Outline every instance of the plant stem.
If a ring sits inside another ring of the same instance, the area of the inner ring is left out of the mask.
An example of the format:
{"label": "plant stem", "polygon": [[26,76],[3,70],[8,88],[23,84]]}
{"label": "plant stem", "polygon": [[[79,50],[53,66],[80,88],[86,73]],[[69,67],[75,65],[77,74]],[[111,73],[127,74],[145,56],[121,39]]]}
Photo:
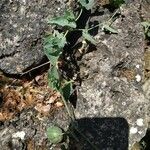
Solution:
{"label": "plant stem", "polygon": [[[118,12],[120,9],[117,9],[113,15],[112,15],[110,19],[103,23],[100,23],[96,25],[93,27],[86,29],[89,31],[100,26],[102,26],[107,23],[109,23]],[[84,29],[75,29],[81,31],[86,30]]]}
{"label": "plant stem", "polygon": [[80,12],[75,20],[76,21],[79,19],[83,11],[83,9],[81,9]]}
{"label": "plant stem", "polygon": [[88,31],[89,31],[102,25],[103,25],[103,23],[99,23],[101,24],[95,25],[95,26],[88,29]]}
{"label": "plant stem", "polygon": [[22,76],[34,70],[39,68],[48,64],[50,64],[50,61],[47,62],[42,64],[29,70],[25,72],[19,74]]}
{"label": "plant stem", "polygon": [[59,92],[60,92],[62,100],[66,109],[69,116],[72,122],[73,121],[76,119],[71,115],[71,113],[65,99],[64,98],[62,92],[58,91]]}
{"label": "plant stem", "polygon": [[[86,29],[89,31],[93,29],[102,25],[103,25],[103,23],[99,23],[101,24],[98,24],[93,27]],[[86,30],[84,29],[76,29],[74,30],[81,31]]]}
{"label": "plant stem", "polygon": [[[86,138],[86,136],[84,134],[82,134],[82,132],[79,131],[79,129],[74,124],[73,127],[92,147],[95,150],[98,150],[98,148],[92,144],[88,138]],[[69,116],[71,118],[71,121],[73,121],[74,122],[75,121],[75,117],[72,116],[68,106],[66,102],[66,101],[63,96],[61,96],[62,97],[62,100],[64,104],[67,111],[67,112]],[[62,94],[61,94],[62,95]],[[76,138],[75,139],[76,139]]]}
{"label": "plant stem", "polygon": [[121,9],[118,8],[110,18],[108,21],[105,22],[110,23],[109,25],[113,24],[111,23],[110,22],[119,11]]}
{"label": "plant stem", "polygon": [[67,30],[64,35],[64,37],[66,37],[69,31],[70,30]]}

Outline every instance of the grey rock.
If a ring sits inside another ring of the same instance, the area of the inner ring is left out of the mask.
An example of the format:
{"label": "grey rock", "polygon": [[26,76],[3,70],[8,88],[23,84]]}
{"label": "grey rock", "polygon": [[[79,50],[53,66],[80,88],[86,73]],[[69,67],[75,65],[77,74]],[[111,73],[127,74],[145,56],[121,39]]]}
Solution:
{"label": "grey rock", "polygon": [[[113,123],[115,119],[119,117],[124,119],[128,122],[129,129],[127,130],[129,135],[128,139],[129,145],[129,149],[137,141],[138,141],[145,135],[147,127],[147,109],[149,102],[145,97],[142,89],[143,69],[144,38],[144,35],[142,27],[140,23],[140,17],[138,11],[138,6],[131,3],[127,6],[121,7],[121,16],[116,19],[112,26],[118,30],[118,34],[112,34],[106,37],[100,33],[96,36],[99,38],[99,43],[97,46],[97,51],[91,52],[85,55],[80,63],[81,67],[81,71],[80,72],[82,77],[87,77],[82,83],[81,87],[79,88],[77,104],[75,112],[76,119],[91,118],[91,120],[98,117],[100,121],[99,126],[100,130],[95,130],[95,132],[100,132],[104,131],[108,136],[103,136],[96,141],[97,137],[94,136],[95,142],[102,143],[104,144],[105,149],[110,149],[108,150],[116,149],[121,150],[126,148],[120,147],[118,142],[114,149],[113,144],[115,135],[110,132],[117,127],[120,134],[125,131],[126,125],[120,127],[120,124],[118,122],[118,127]],[[107,118],[112,118],[112,122],[106,123],[103,119],[105,118],[107,121]],[[108,140],[108,142],[104,143],[101,140]],[[95,125],[89,125],[89,129],[90,129]],[[107,124],[111,124],[109,128]],[[86,127],[86,121],[85,124]]]}
{"label": "grey rock", "polygon": [[63,1],[47,0],[30,1],[28,0],[19,0],[21,1],[16,0],[10,1],[12,0],[2,0],[0,6],[0,62],[0,68],[3,72],[11,74],[17,74],[22,72],[26,69],[32,66],[32,67],[40,63],[44,56],[42,45],[42,40],[44,36],[46,30],[52,31],[47,26],[46,20],[48,16],[51,17],[55,15],[58,15],[63,13],[67,5],[65,6]]}
{"label": "grey rock", "polygon": [[0,125],[0,149],[2,148],[5,150],[23,150],[27,148],[30,143],[30,141],[34,145],[33,149],[41,149],[38,147],[41,147],[45,149],[49,149],[51,148],[51,144],[47,137],[46,131],[48,127],[55,126],[57,126],[62,128],[65,130],[67,130],[70,123],[70,120],[68,115],[66,115],[67,113],[65,109],[66,108],[61,108],[54,112],[54,117],[51,113],[50,116],[40,118],[39,114],[32,108],[33,109],[29,109],[25,110],[18,115],[14,118],[9,121],[5,121],[5,123]]}

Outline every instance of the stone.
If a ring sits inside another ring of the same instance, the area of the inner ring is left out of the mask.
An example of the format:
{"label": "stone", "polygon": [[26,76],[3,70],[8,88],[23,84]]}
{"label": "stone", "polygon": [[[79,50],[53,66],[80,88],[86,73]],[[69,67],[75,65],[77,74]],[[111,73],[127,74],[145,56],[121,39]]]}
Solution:
{"label": "stone", "polygon": [[42,42],[43,39],[46,31],[47,31],[51,32],[50,27],[49,29],[46,21],[48,16],[50,18],[55,15],[59,15],[63,13],[67,6],[67,5],[64,4],[64,1],[57,1],[53,0],[49,1],[45,0],[32,0],[34,1],[23,0],[17,1],[19,0],[1,0],[0,9],[1,14],[0,15],[0,70],[1,70],[6,73],[11,74],[17,74],[21,73],[25,70],[39,64],[42,60],[44,57]]}
{"label": "stone", "polygon": [[[89,131],[86,135],[85,131],[85,137],[91,134],[90,138],[94,132],[100,135],[103,133],[104,134],[101,138],[93,137],[96,146],[96,143],[101,143],[103,144],[104,148],[123,150],[128,148],[121,148],[121,144],[116,142],[117,146],[113,144],[116,135],[119,136],[118,130],[121,136],[121,132],[127,132],[126,136],[127,136],[129,148],[136,142],[144,137],[146,130],[148,126],[147,121],[147,109],[149,102],[147,98],[144,95],[142,88],[142,81],[144,77],[144,69],[143,65],[144,51],[144,33],[141,24],[140,16],[138,12],[138,5],[131,4],[125,5],[121,7],[121,15],[113,22],[112,26],[118,30],[118,34],[112,34],[105,36],[100,34],[99,42],[97,45],[97,50],[92,52],[87,53],[79,63],[81,67],[80,73],[82,78],[84,78],[81,87],[79,87],[77,103],[75,113],[77,120],[80,120],[84,118],[88,118],[95,121],[95,118],[99,118],[99,129],[95,129],[95,131],[89,132],[93,129],[94,125],[89,125]],[[121,127],[118,121],[118,126],[113,123],[118,117],[122,118],[127,121],[128,126],[125,124]],[[106,119],[111,118],[112,121],[103,121]],[[86,149],[87,145],[85,144],[83,149]],[[106,137],[104,133],[108,133]],[[108,142],[102,142],[103,140]],[[100,144],[97,144],[98,148]],[[84,122],[84,123],[86,127],[86,123]],[[98,16],[96,19],[98,20]],[[112,135],[112,131],[114,131]]]}

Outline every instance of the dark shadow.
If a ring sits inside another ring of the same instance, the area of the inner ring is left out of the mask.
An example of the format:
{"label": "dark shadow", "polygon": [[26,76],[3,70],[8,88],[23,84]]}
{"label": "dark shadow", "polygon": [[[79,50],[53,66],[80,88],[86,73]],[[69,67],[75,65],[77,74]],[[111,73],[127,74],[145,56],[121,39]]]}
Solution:
{"label": "dark shadow", "polygon": [[2,93],[0,91],[0,108],[3,102]]}
{"label": "dark shadow", "polygon": [[144,150],[150,150],[150,128],[148,129],[147,130],[146,135],[142,138],[140,142],[139,142],[141,146],[142,146]]}
{"label": "dark shadow", "polygon": [[[76,108],[77,96],[77,90],[75,90],[72,94],[69,99],[70,103],[72,104],[74,108]],[[75,87],[74,86],[74,88],[75,88]]]}
{"label": "dark shadow", "polygon": [[97,35],[98,33],[99,27],[97,25],[100,23],[97,21],[92,21],[94,22],[89,22],[89,28],[96,26],[97,26],[97,27],[89,31],[89,33],[93,36]]}
{"label": "dark shadow", "polygon": [[79,132],[74,129],[73,128],[71,124],[70,129],[74,135],[70,137],[69,150],[113,150],[128,150],[128,141],[129,127],[127,122],[126,119],[122,118],[84,118],[80,119],[75,121],[77,121],[76,124],[78,129],[92,144],[92,145],[96,147],[97,148],[92,147]]}

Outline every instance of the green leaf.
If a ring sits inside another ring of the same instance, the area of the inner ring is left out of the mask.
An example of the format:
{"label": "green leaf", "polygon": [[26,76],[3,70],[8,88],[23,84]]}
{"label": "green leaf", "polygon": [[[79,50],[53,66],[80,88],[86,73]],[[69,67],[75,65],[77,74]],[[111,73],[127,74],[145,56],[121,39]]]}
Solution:
{"label": "green leaf", "polygon": [[56,39],[56,45],[60,48],[64,48],[64,47],[67,42],[66,41],[66,36],[65,38],[64,34],[60,33],[57,31],[55,31]]}
{"label": "green leaf", "polygon": [[60,92],[62,96],[63,96],[66,101],[67,101],[72,93],[72,89],[73,91],[72,86],[72,82],[70,81],[68,82],[66,82]]}
{"label": "green leaf", "polygon": [[88,33],[88,29],[87,31],[86,29],[82,31],[82,34],[84,38],[90,42],[95,45],[97,43],[95,39]]}
{"label": "green leaf", "polygon": [[48,81],[49,87],[53,89],[58,91],[60,88],[61,83],[59,82],[61,82],[60,79],[58,69],[57,70],[56,66],[52,66],[48,73]]}
{"label": "green leaf", "polygon": [[148,34],[150,26],[150,22],[146,21],[142,22],[141,23],[144,28],[145,33],[149,38]]}
{"label": "green leaf", "polygon": [[61,142],[63,138],[63,134],[62,129],[56,126],[52,126],[54,127],[49,127],[47,130],[47,136],[51,143],[56,144]]}
{"label": "green leaf", "polygon": [[52,65],[56,65],[57,62],[59,57],[60,57],[60,56],[62,52],[62,50],[66,43],[66,37],[61,33],[57,32],[56,31],[54,35],[47,36],[44,40],[44,52],[50,61]]}
{"label": "green leaf", "polygon": [[146,21],[140,23],[143,25],[146,29],[146,27],[150,27],[150,22]]}
{"label": "green leaf", "polygon": [[88,10],[92,9],[92,7],[93,7],[95,3],[94,4],[94,0],[78,0],[80,4]]}
{"label": "green leaf", "polygon": [[75,16],[74,15],[71,11],[66,11],[63,16],[53,18],[49,20],[48,21],[49,24],[54,24],[59,25],[64,27],[65,26],[73,28],[76,28]]}
{"label": "green leaf", "polygon": [[50,35],[45,38],[44,41],[44,46],[48,46],[47,45],[50,47],[54,47],[53,48],[55,47],[62,48],[65,46],[66,42],[66,38],[63,33],[59,33],[58,31],[54,31],[54,35]]}
{"label": "green leaf", "polygon": [[104,29],[112,33],[118,33],[118,31],[107,24],[104,24],[103,27]]}
{"label": "green leaf", "polygon": [[150,37],[150,31],[147,32],[147,37]]}
{"label": "green leaf", "polygon": [[71,20],[75,20],[76,19],[72,11],[71,10],[69,11],[65,11],[64,16],[66,19]]}
{"label": "green leaf", "polygon": [[[50,61],[52,65],[56,65],[57,62],[60,56],[61,52],[61,50],[59,49],[56,51],[52,53],[47,49],[45,49],[45,53],[47,57]],[[51,49],[52,51],[52,48]]]}

